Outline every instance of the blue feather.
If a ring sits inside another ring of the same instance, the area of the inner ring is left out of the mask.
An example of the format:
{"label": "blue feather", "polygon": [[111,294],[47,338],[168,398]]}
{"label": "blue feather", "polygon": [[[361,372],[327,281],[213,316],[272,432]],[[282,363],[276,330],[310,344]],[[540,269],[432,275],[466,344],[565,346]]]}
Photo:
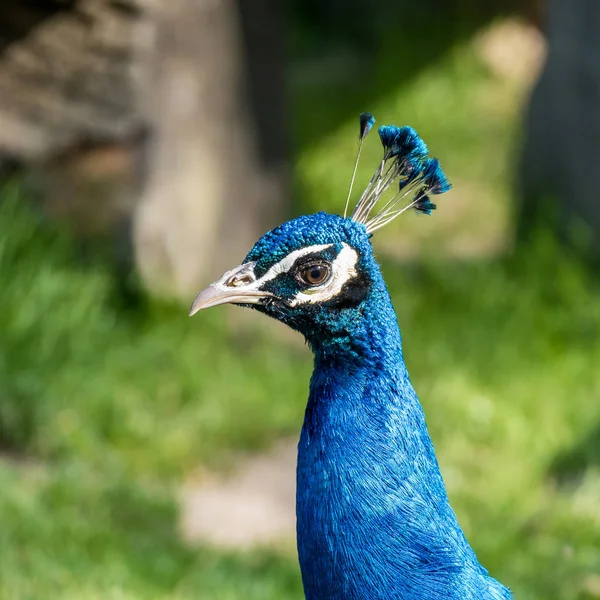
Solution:
{"label": "blue feather", "polygon": [[421,177],[423,165],[422,160],[409,157],[404,160],[401,166],[401,172],[400,174],[402,177],[399,182],[399,191],[403,191],[407,187]]}
{"label": "blue feather", "polygon": [[422,159],[427,156],[428,150],[427,146],[417,133],[415,129],[409,126],[398,127],[394,125],[386,125],[379,127],[378,131],[381,142],[384,148],[384,157],[387,159],[395,157],[399,157],[399,159],[406,159],[417,160]]}
{"label": "blue feather", "polygon": [[367,135],[371,129],[375,122],[375,118],[370,112],[364,112],[360,114],[359,120],[360,124],[359,137],[360,140],[363,140]]}
{"label": "blue feather", "polygon": [[437,158],[427,158],[425,162],[423,170],[423,181],[429,192],[433,194],[441,194],[451,190],[451,185],[446,177],[440,164]]}
{"label": "blue feather", "polygon": [[398,154],[402,157],[409,157],[414,160],[424,159],[428,153],[428,147],[418,134],[415,129],[409,126],[403,126],[400,130],[394,142],[395,145],[398,149]]}
{"label": "blue feather", "polygon": [[400,128],[394,125],[383,125],[378,128],[378,132],[382,145],[384,149],[384,156],[394,156],[393,152],[398,148],[393,145],[400,132]]}
{"label": "blue feather", "polygon": [[437,209],[437,205],[431,202],[430,198],[426,195],[419,196],[413,208],[417,212],[428,215],[431,215],[432,211]]}
{"label": "blue feather", "polygon": [[[372,233],[385,226],[409,208],[413,208],[418,212],[429,214],[437,207],[428,199],[419,199],[417,194],[407,204],[403,204],[410,195],[418,188],[423,188],[418,195],[442,194],[449,190],[451,186],[437,159],[428,157],[428,147],[415,129],[409,126],[382,125],[377,129],[384,151],[383,161],[378,166],[352,213],[352,219],[365,225],[368,232]],[[386,202],[382,202],[379,212],[374,211],[386,193],[397,181],[398,191]],[[361,116],[361,131],[367,115],[372,116],[364,112]],[[349,192],[344,213],[345,217],[350,196]],[[356,173],[355,164],[350,191]]]}

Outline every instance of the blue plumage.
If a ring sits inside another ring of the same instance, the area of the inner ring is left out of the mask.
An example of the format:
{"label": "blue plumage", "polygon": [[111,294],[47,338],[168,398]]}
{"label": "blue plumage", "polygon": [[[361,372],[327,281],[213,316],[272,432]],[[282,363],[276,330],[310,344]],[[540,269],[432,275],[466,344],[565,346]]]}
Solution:
{"label": "blue plumage", "polygon": [[[395,312],[371,245],[369,210],[364,209],[357,220],[321,213],[296,218],[263,235],[242,263],[196,297],[191,311],[227,302],[250,306],[289,325],[305,337],[314,354],[314,368],[298,450],[297,485],[297,541],[304,588],[307,600],[509,600],[510,592],[486,573],[469,545],[450,506],[422,410],[406,370]],[[417,179],[420,187],[411,207],[426,214],[435,208],[426,193],[443,193],[449,185],[436,159],[424,159]],[[384,143],[398,139],[400,128],[379,130]]]}
{"label": "blue plumage", "polygon": [[[384,151],[382,160],[358,202],[352,214],[352,219],[366,225],[367,231],[371,233],[386,225],[408,209],[413,209],[417,212],[429,215],[437,206],[428,198],[428,194],[442,194],[452,188],[437,159],[428,157],[428,148],[415,129],[409,126],[398,127],[394,125],[383,125],[377,130]],[[371,215],[374,208],[397,180],[397,190],[376,215]],[[358,159],[362,145],[362,137],[359,144]],[[361,128],[364,119],[361,114]],[[355,164],[352,181],[356,172]]]}
{"label": "blue plumage", "polygon": [[431,215],[432,211],[436,210],[437,206],[435,203],[431,202],[430,198],[426,195],[426,191],[425,189],[421,191],[421,194],[414,207],[415,211],[424,214]]}
{"label": "blue plumage", "polygon": [[378,130],[380,140],[384,148],[384,157],[387,159],[397,156],[414,160],[418,160],[423,158],[428,155],[428,150],[427,146],[417,133],[415,129],[409,126],[398,127],[394,125],[382,125]]}
{"label": "blue plumage", "polygon": [[383,125],[378,128],[378,134],[382,145],[384,149],[384,154],[392,156],[393,151],[398,149],[394,147],[395,141],[400,132],[400,127],[393,125]]}
{"label": "blue plumage", "polygon": [[360,113],[359,120],[360,127],[359,130],[359,139],[362,140],[365,138],[371,129],[375,122],[375,118],[372,114],[367,112]]}
{"label": "blue plumage", "polygon": [[423,171],[423,180],[424,184],[430,193],[437,194],[441,194],[450,190],[451,186],[444,173],[437,158],[432,158],[425,161]]}

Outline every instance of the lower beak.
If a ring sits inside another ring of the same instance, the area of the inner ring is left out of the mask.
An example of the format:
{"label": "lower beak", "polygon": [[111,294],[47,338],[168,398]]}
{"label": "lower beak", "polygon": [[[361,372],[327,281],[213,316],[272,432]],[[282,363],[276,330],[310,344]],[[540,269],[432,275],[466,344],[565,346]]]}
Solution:
{"label": "lower beak", "polygon": [[257,282],[253,272],[254,263],[246,263],[227,272],[218,280],[199,293],[191,305],[189,316],[193,315],[202,309],[224,304],[260,304],[265,298],[274,297],[271,293],[259,290]]}

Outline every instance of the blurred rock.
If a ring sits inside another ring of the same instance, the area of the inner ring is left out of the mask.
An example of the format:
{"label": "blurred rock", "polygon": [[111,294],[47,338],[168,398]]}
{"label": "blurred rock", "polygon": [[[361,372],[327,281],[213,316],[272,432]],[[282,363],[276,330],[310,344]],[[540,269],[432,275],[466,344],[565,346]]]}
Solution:
{"label": "blurred rock", "polygon": [[496,75],[521,86],[530,84],[540,72],[546,53],[546,42],[543,35],[536,27],[523,21],[515,19],[507,19],[495,23],[485,29],[476,36],[475,45],[486,64]]}
{"label": "blurred rock", "polygon": [[600,598],[600,575],[591,574],[586,577],[583,582],[582,587],[583,591],[589,595],[594,598]]}
{"label": "blurred rock", "polygon": [[226,477],[206,475],[197,482],[190,482],[182,492],[180,528],[184,539],[191,543],[208,543],[227,548],[242,548],[273,543],[282,540],[293,538],[295,534],[295,501],[296,441],[281,441],[270,453],[241,460],[233,473]]}

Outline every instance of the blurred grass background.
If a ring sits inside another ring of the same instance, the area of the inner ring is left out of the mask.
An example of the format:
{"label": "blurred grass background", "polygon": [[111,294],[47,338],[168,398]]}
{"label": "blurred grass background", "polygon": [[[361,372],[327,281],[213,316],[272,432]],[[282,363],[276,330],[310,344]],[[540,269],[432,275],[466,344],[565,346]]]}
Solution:
{"label": "blurred grass background", "polygon": [[[302,599],[300,578],[294,553],[276,548],[235,553],[184,546],[177,529],[177,493],[182,478],[200,464],[223,467],[232,450],[264,449],[281,436],[296,435],[301,423],[311,367],[309,351],[255,314],[241,323],[230,309],[207,311],[188,321],[186,308],[137,295],[124,303],[109,265],[98,256],[83,260],[70,233],[42,220],[14,182],[4,189],[0,206],[0,447],[0,598],[8,600],[49,599]],[[475,42],[462,41],[416,76],[384,94],[369,109],[383,122],[410,123],[420,131],[456,186],[432,219],[408,216],[375,239],[403,332],[407,364],[423,404],[454,508],[482,563],[521,600],[582,600],[600,597],[600,469],[595,434],[600,418],[600,302],[597,279],[542,230],[516,253],[511,253],[512,167],[517,145],[523,87],[495,73],[484,61]],[[354,115],[317,142],[310,134],[315,114],[345,113],[342,103],[354,106],[357,97],[341,84],[293,81],[296,212],[342,209],[354,155],[357,120]],[[358,180],[367,180],[380,152],[376,138],[367,141]],[[409,260],[416,251],[422,260]]]}

